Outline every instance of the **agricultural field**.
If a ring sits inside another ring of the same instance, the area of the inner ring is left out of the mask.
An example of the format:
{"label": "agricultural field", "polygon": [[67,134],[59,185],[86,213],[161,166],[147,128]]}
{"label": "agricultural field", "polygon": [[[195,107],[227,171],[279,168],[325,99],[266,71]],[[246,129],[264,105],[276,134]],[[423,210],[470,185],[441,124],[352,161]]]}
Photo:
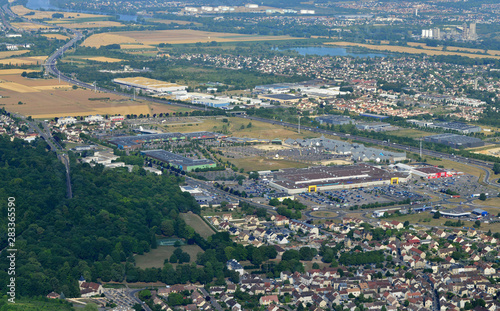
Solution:
{"label": "agricultural field", "polygon": [[12,26],[18,28],[25,30],[32,31],[30,30],[48,29],[48,27],[44,25],[34,24],[36,23],[22,22],[14,22],[16,23],[11,23]]}
{"label": "agricultural field", "polygon": [[213,229],[206,223],[203,221],[199,215],[190,213],[180,213],[181,216],[188,226],[192,227],[197,233],[201,236],[206,239],[215,233]]}
{"label": "agricultural field", "polygon": [[193,24],[197,26],[201,26],[202,24],[197,22],[193,22],[180,20],[171,20],[153,19],[148,20],[151,22],[163,24],[171,24],[186,25]]}
{"label": "agricultural field", "polygon": [[0,59],[3,59],[8,58],[14,56],[16,56],[28,53],[30,51],[28,50],[17,50],[15,51],[1,51],[0,54]]}
{"label": "agricultural field", "polygon": [[43,36],[49,39],[66,40],[67,40],[71,38],[65,35],[54,33],[50,33],[52,34],[41,34],[41,36]]}
{"label": "agricultural field", "polygon": [[112,63],[121,62],[125,60],[115,58],[105,57],[85,57],[81,59],[83,59],[100,62],[105,62]]}
{"label": "agricultural field", "polygon": [[103,33],[95,34],[89,37],[84,41],[83,46],[94,47],[98,48],[110,44],[133,44],[156,45],[161,43],[176,44],[181,44],[203,42],[234,42],[253,41],[284,40],[295,39],[288,36],[268,36],[248,35],[229,33],[221,33],[184,29],[180,30],[169,30],[147,31],[131,31],[115,33]]}
{"label": "agricultural field", "polygon": [[[109,18],[109,16],[105,15],[90,14],[80,13],[65,12],[49,11],[44,11],[32,10],[25,7],[21,5],[11,7],[12,12],[18,15],[23,16],[28,19],[32,20],[45,19],[52,19],[52,15],[56,13],[63,14],[65,19],[98,18]],[[34,11],[34,15],[30,15],[26,16],[25,15]]]}
{"label": "agricultural field", "polygon": [[122,23],[114,21],[84,21],[78,22],[78,20],[75,21],[71,20],[73,21],[63,22],[55,22],[52,24],[59,26],[76,29],[96,28],[109,27],[121,27],[125,26]]}
{"label": "agricultural field", "polygon": [[7,65],[12,65],[16,66],[23,65],[40,65],[46,60],[47,56],[34,56],[30,57],[20,57],[10,58],[0,59],[0,64]]}
{"label": "agricultural field", "polygon": [[[177,248],[174,246],[159,246],[155,249],[153,249],[148,253],[143,254],[135,256],[136,266],[142,269],[151,268],[163,268],[165,259],[168,260],[175,250]],[[180,247],[182,251],[188,253],[190,256],[190,263],[195,262],[198,253],[203,253],[203,250],[197,245],[184,245]],[[174,268],[177,264],[173,264]]]}
{"label": "agricultural field", "polygon": [[[128,98],[116,95],[104,93],[95,93],[89,90],[79,88],[74,90],[71,84],[63,82],[59,83],[57,79],[30,79],[22,77],[18,71],[9,70],[10,74],[0,74],[0,91],[3,97],[0,100],[0,106],[9,111],[18,113],[35,118],[50,118],[66,116],[84,116],[98,114],[146,114],[151,113],[148,102],[136,101],[132,101]],[[18,104],[21,100],[22,104]]]}
{"label": "agricultural field", "polygon": [[489,58],[500,59],[500,56],[496,55],[487,55],[475,54],[463,53],[456,51],[445,51],[434,49],[410,47],[401,46],[385,45],[362,44],[358,43],[346,42],[327,42],[326,45],[332,45],[345,47],[348,46],[363,47],[371,50],[391,52],[405,53],[416,54],[424,54],[433,56],[438,55],[454,55],[467,57],[474,58]]}

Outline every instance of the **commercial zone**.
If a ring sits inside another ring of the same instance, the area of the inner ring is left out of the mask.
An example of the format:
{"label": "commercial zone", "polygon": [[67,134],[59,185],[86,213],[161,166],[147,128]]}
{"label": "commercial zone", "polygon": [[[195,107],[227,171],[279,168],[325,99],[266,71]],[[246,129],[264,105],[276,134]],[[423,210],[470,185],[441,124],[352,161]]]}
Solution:
{"label": "commercial zone", "polygon": [[164,142],[184,140],[193,139],[199,140],[212,139],[216,139],[220,135],[212,132],[208,132],[202,131],[204,132],[180,133],[169,133],[153,134],[149,134],[134,136],[120,136],[114,137],[107,142],[115,145],[121,149],[135,149],[140,148],[143,144],[148,143],[160,143]]}
{"label": "commercial zone", "polygon": [[461,148],[468,148],[484,146],[485,143],[480,139],[472,137],[455,134],[451,134],[445,133],[446,134],[441,134],[429,136],[424,137],[424,141],[429,142],[443,144],[456,149]]}
{"label": "commercial zone", "polygon": [[192,171],[196,169],[205,169],[207,168],[216,167],[216,163],[214,161],[206,159],[192,159],[188,158],[163,150],[150,150],[146,151],[141,151],[141,153],[151,158],[156,159],[163,162],[187,172]]}
{"label": "commercial zone", "polygon": [[351,188],[372,186],[396,184],[407,181],[410,175],[409,173],[391,172],[371,165],[363,164],[346,166],[330,166],[332,167],[319,166],[301,169],[283,169],[273,175],[273,180],[269,182],[271,186],[289,194],[295,194],[305,192],[309,192],[322,191],[334,189],[347,189]]}

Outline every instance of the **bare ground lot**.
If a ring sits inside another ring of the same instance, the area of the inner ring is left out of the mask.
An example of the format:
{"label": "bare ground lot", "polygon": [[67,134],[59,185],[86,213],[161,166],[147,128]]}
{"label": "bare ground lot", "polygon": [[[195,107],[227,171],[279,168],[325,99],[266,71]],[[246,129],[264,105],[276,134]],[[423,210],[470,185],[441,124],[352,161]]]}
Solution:
{"label": "bare ground lot", "polygon": [[[169,259],[171,255],[172,255],[176,248],[175,246],[158,246],[158,249],[153,249],[148,253],[141,255],[135,256],[136,264],[139,267],[143,269],[148,268],[163,268],[165,259]],[[198,253],[203,252],[203,250],[197,245],[185,245],[180,247],[182,250],[190,255],[190,263],[195,261]],[[176,266],[176,264],[173,265]]]}
{"label": "bare ground lot", "polygon": [[202,220],[200,216],[195,214],[189,213],[180,213],[181,217],[183,218],[187,225],[191,227],[199,234],[204,238],[206,239],[207,238],[215,233],[209,225]]}

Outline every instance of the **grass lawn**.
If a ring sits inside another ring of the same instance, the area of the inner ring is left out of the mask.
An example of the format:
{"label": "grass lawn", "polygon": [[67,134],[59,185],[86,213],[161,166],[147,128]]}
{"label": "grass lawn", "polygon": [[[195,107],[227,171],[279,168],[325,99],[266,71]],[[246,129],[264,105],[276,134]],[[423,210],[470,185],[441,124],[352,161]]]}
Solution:
{"label": "grass lawn", "polygon": [[469,166],[465,164],[452,161],[443,159],[438,160],[431,158],[427,158],[427,163],[438,166],[441,165],[445,167],[446,168],[452,169],[463,172],[467,174],[468,174],[479,177],[479,178],[480,183],[483,179],[484,174],[485,174],[483,170],[480,169],[475,167]]}
{"label": "grass lawn", "polygon": [[181,213],[181,216],[186,223],[188,225],[193,228],[196,232],[206,239],[207,238],[215,233],[211,227],[206,223],[202,220],[200,216],[195,214],[189,213]]}
{"label": "grass lawn", "polygon": [[16,297],[15,303],[8,303],[1,309],[4,310],[35,311],[39,310],[50,311],[70,311],[75,309],[70,304],[65,301],[56,299],[48,301],[42,301],[32,298],[26,298]]}
{"label": "grass lawn", "polygon": [[484,200],[486,201],[477,200],[473,201],[473,203],[478,205],[489,206],[498,208],[499,213],[500,211],[500,198],[496,197],[497,198],[491,198]]}
{"label": "grass lawn", "polygon": [[432,133],[414,129],[408,129],[402,128],[402,129],[395,131],[390,132],[391,135],[403,137],[418,138],[425,136],[428,136],[434,134]]}
{"label": "grass lawn", "polygon": [[332,218],[338,216],[338,214],[333,212],[327,211],[315,211],[310,213],[311,215],[317,217],[321,217]]}
{"label": "grass lawn", "polygon": [[[135,258],[137,266],[143,269],[148,268],[162,268],[164,265],[164,260],[170,258],[176,248],[175,246],[158,246],[158,249],[153,249],[148,253],[143,254],[145,255],[137,255]],[[203,252],[203,250],[197,245],[185,245],[180,247],[182,250],[190,255],[190,263],[195,261],[198,253]],[[175,266],[177,264],[172,264]]]}

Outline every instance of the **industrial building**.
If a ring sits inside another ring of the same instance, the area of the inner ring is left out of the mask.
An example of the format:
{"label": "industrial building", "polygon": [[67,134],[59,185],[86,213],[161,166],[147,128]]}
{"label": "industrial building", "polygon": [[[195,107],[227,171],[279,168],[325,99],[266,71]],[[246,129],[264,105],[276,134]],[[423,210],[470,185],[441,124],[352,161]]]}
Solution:
{"label": "industrial building", "polygon": [[396,130],[397,128],[388,123],[382,122],[363,122],[365,123],[360,123],[356,124],[356,128],[360,130],[370,131],[381,132],[385,131]]}
{"label": "industrial building", "polygon": [[193,99],[190,101],[194,104],[199,104],[204,105],[209,107],[220,108],[226,108],[230,105],[230,101],[229,100],[221,99],[200,98],[199,98],[197,99]]}
{"label": "industrial building", "polygon": [[484,146],[485,144],[481,139],[462,135],[444,133],[446,134],[441,134],[429,136],[424,137],[424,141],[428,142],[435,143],[443,144],[456,149],[461,148],[468,148]]}
{"label": "industrial building", "polygon": [[369,113],[360,113],[359,115],[364,117],[368,117],[383,120],[381,119],[385,119],[389,117],[388,116],[382,115],[373,114]]}
{"label": "industrial building", "polygon": [[432,179],[450,177],[457,174],[454,171],[442,169],[437,167],[429,166],[428,167],[414,168],[411,171],[412,174],[422,177],[426,179]]}
{"label": "industrial building", "polygon": [[474,209],[473,208],[472,213],[483,217],[484,217],[488,215],[488,212],[482,209],[478,208]]}
{"label": "industrial building", "polygon": [[365,164],[355,164],[357,165],[335,166],[319,166],[300,169],[283,169],[273,174],[272,181],[268,184],[273,187],[289,194],[294,194],[306,192],[312,192],[329,190],[334,189],[347,189],[361,187],[384,185],[397,184],[400,182],[406,182],[409,176],[409,173],[392,172],[373,166]]}
{"label": "industrial building", "polygon": [[478,126],[475,126],[464,123],[458,122],[436,122],[430,127],[441,128],[447,130],[457,131],[466,134],[480,132],[482,131],[482,128]]}
{"label": "industrial building", "polygon": [[258,97],[263,100],[267,100],[273,102],[277,102],[285,104],[290,104],[299,102],[302,98],[297,96],[286,94],[269,94],[267,95],[259,95]]}
{"label": "industrial building", "polygon": [[316,117],[315,120],[319,122],[321,123],[319,124],[327,123],[325,124],[340,125],[349,124],[355,122],[349,116],[337,115],[326,115],[328,116],[324,116]]}
{"label": "industrial building", "polygon": [[119,84],[121,88],[130,89],[135,89],[144,91],[150,93],[169,93],[179,91],[185,91],[188,87],[184,86],[173,83],[166,82],[158,80],[141,77],[130,77],[128,78],[119,78],[113,79],[113,82]]}
{"label": "industrial building", "polygon": [[318,149],[322,149],[325,153],[330,153],[334,155],[344,155],[351,158],[351,160],[361,162],[371,161],[378,162],[386,162],[388,161],[392,163],[405,160],[407,156],[405,152],[400,153],[398,152],[388,151],[376,148],[366,147],[362,144],[355,143],[351,143],[344,141],[329,139],[322,136],[320,138],[308,139],[297,139],[299,140],[289,139],[285,140],[283,144],[288,145],[305,147],[313,147]]}
{"label": "industrial building", "polygon": [[211,132],[194,132],[190,133],[172,133],[150,134],[141,135],[133,136],[120,136],[114,137],[107,142],[115,145],[121,149],[136,149],[142,147],[143,144],[148,143],[159,143],[173,141],[193,139],[201,140],[210,139],[214,139],[218,138],[218,134]]}
{"label": "industrial building", "polygon": [[187,172],[192,171],[196,169],[203,169],[207,168],[216,167],[216,163],[214,161],[206,159],[192,159],[184,157],[180,155],[163,150],[148,150],[146,151],[142,151],[140,152],[148,157],[153,158],[185,171]]}

